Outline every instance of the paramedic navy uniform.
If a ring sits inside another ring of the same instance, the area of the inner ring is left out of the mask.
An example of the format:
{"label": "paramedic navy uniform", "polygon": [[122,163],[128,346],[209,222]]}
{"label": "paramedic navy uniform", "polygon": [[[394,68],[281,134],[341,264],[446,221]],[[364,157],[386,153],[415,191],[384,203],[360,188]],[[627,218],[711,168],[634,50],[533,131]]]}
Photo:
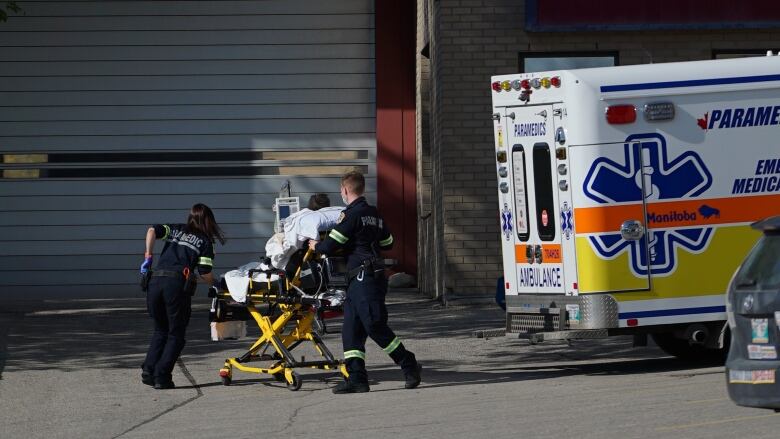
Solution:
{"label": "paramedic navy uniform", "polygon": [[146,358],[142,366],[145,373],[154,376],[155,381],[166,383],[171,381],[172,370],[185,344],[185,333],[191,313],[191,296],[184,291],[184,275],[180,273],[197,269],[200,274],[211,273],[214,254],[212,241],[207,237],[199,234],[187,233],[185,224],[173,224],[169,225],[157,224],[154,228],[156,238],[166,240],[149,284],[147,295],[147,309],[154,322],[154,331]]}
{"label": "paramedic navy uniform", "polygon": [[[368,204],[364,197],[359,197],[347,206],[339,223],[329,234],[327,238],[317,244],[315,248],[318,253],[331,254],[339,248],[343,248],[347,255],[347,267],[351,276],[344,305],[344,321],[342,329],[344,356],[350,380],[355,383],[367,383],[367,374],[365,368],[365,342],[368,336],[381,347],[402,369],[405,375],[414,374],[417,364],[414,354],[406,349],[399,339],[387,325],[387,311],[385,303],[387,284],[379,251],[390,249],[393,243],[392,235],[375,207]],[[361,265],[369,267],[361,270]]]}

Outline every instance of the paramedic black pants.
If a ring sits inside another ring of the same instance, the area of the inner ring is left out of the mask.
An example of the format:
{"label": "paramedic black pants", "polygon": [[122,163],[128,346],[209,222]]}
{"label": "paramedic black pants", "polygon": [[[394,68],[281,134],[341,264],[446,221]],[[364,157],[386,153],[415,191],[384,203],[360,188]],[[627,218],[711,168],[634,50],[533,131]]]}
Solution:
{"label": "paramedic black pants", "polygon": [[378,277],[368,276],[358,276],[350,281],[347,291],[347,295],[344,305],[344,321],[342,329],[342,339],[345,359],[350,381],[357,383],[367,383],[367,375],[365,367],[365,343],[368,336],[393,359],[396,364],[400,366],[405,374],[413,372],[417,363],[414,354],[406,349],[387,324],[388,319],[385,298],[387,290],[387,280],[381,273]]}
{"label": "paramedic black pants", "polygon": [[170,381],[173,368],[185,344],[185,332],[191,315],[191,296],[183,291],[183,278],[163,277],[155,277],[150,280],[149,288],[147,292],[147,309],[154,322],[154,330],[147,355],[142,367],[145,372],[153,375],[156,381],[163,382]]}

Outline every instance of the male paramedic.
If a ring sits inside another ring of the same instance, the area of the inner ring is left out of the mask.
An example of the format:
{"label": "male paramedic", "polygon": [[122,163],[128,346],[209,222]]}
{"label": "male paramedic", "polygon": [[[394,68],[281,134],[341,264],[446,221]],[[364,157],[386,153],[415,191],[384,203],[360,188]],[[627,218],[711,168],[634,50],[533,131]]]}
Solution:
{"label": "male paramedic", "polygon": [[321,254],[332,254],[338,249],[343,249],[347,258],[348,280],[347,296],[344,305],[344,321],[342,329],[342,338],[345,361],[349,378],[333,388],[333,393],[337,394],[369,392],[369,388],[365,363],[365,342],[368,336],[381,347],[401,368],[405,377],[405,389],[415,389],[421,382],[421,367],[412,352],[408,351],[387,325],[387,312],[385,301],[388,286],[380,251],[392,248],[393,238],[376,207],[369,205],[363,195],[366,181],[360,172],[350,172],[341,177],[341,197],[347,206],[341,216],[337,225],[322,242],[310,241],[308,247]]}

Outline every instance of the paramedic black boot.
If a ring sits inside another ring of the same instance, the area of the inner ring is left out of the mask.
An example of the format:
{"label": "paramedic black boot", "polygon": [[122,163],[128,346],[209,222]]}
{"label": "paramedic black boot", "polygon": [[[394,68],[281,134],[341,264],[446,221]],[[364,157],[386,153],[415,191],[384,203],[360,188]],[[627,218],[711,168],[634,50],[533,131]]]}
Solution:
{"label": "paramedic black boot", "polygon": [[142,372],[142,383],[149,386],[153,386],[155,385],[155,381],[153,375],[147,372]]}
{"label": "paramedic black boot", "polygon": [[370,392],[370,388],[368,383],[353,383],[348,379],[341,382],[335,387],[331,390],[335,394],[362,393]]}
{"label": "paramedic black boot", "polygon": [[405,389],[413,389],[419,386],[421,382],[421,375],[422,367],[418,362],[415,366],[414,370],[411,371],[405,374]]}
{"label": "paramedic black boot", "polygon": [[158,390],[170,389],[174,389],[175,385],[173,381],[171,380],[155,380],[154,388]]}

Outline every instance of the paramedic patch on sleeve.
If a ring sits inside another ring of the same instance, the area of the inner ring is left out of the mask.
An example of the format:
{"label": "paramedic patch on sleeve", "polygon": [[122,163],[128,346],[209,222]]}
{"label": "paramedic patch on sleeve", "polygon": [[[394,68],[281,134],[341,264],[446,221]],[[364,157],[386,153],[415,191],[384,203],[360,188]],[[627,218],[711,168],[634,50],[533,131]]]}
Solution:
{"label": "paramedic patch on sleeve", "polygon": [[341,212],[337,220],[337,223],[341,223],[343,221],[345,217],[345,213],[343,212]]}

